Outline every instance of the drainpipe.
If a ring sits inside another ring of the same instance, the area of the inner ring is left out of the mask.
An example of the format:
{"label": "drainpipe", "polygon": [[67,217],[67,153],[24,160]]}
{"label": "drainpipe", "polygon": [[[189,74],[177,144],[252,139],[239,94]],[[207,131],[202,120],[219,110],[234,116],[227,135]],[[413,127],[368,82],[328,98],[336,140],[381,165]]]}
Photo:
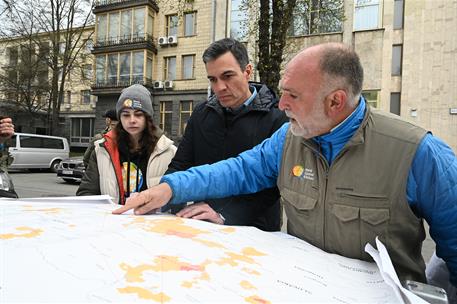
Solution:
{"label": "drainpipe", "polygon": [[216,0],[212,0],[211,3],[212,19],[211,36],[211,43],[215,41],[216,31]]}

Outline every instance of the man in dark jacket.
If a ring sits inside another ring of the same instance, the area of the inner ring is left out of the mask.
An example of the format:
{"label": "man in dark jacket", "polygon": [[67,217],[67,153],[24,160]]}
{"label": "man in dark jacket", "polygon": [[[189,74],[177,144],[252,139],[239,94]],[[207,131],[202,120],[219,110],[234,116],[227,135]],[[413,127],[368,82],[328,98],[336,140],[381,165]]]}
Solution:
{"label": "man in dark jacket", "polygon": [[[247,50],[241,43],[233,39],[226,38],[213,43],[205,50],[203,57],[211,87],[214,94],[205,102],[196,106],[189,120],[183,137],[176,154],[169,166],[167,173],[184,170],[194,166],[213,163],[234,156],[253,147],[272,135],[288,118],[277,108],[278,100],[274,92],[264,85],[248,82],[254,70],[248,59]],[[278,189],[273,187],[254,194],[237,196],[195,203],[178,212],[178,216],[210,221],[218,224],[237,225],[251,225],[267,231],[276,231],[280,229],[280,217],[279,194]]]}

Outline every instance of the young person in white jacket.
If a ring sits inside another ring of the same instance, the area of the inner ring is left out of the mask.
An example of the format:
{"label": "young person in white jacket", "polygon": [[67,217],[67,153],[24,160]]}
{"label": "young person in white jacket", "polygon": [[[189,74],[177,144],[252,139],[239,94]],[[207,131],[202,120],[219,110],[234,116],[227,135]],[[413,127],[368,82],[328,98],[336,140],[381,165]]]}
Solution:
{"label": "young person in white jacket", "polygon": [[143,85],[135,84],[123,90],[116,105],[116,110],[119,121],[116,128],[104,134],[103,138],[95,142],[95,148],[91,155],[88,166],[76,194],[81,195],[93,195],[106,194],[110,195],[115,203],[124,204],[126,199],[133,194],[158,184],[162,176],[165,172],[176,151],[173,141],[166,137],[160,129],[155,126],[152,119],[153,111],[150,93]]}

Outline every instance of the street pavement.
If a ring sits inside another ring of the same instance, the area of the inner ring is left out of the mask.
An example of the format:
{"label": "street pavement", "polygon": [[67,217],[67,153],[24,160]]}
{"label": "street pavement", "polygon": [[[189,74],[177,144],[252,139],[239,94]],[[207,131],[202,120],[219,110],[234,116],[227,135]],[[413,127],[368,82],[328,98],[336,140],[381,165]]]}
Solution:
{"label": "street pavement", "polygon": [[[69,184],[65,182],[54,173],[44,172],[31,173],[27,171],[17,171],[15,172],[10,172],[10,176],[12,177],[16,192],[18,193],[19,197],[25,198],[34,197],[61,196],[74,196],[78,187],[78,184]],[[428,226],[426,225],[427,236],[425,241],[424,241],[422,253],[426,262],[432,255],[435,248],[435,244],[428,234]],[[285,233],[285,225],[283,225],[283,230]]]}

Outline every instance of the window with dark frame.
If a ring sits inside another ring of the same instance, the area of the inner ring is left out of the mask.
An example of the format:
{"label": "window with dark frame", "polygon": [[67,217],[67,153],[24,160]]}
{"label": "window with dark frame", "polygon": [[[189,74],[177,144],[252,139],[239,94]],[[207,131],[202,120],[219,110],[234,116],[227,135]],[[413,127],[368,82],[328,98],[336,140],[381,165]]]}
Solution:
{"label": "window with dark frame", "polygon": [[183,28],[184,32],[184,36],[192,36],[196,34],[196,12],[189,12],[184,14],[184,23]]}
{"label": "window with dark frame", "polygon": [[394,11],[393,28],[396,29],[401,29],[403,28],[404,18],[404,0],[395,0],[394,3]]}
{"label": "window with dark frame", "polygon": [[399,115],[401,114],[401,93],[399,92],[393,92],[395,93],[391,93],[390,100],[390,112],[394,114]]}
{"label": "window with dark frame", "polygon": [[393,77],[394,76],[398,76],[402,74],[402,45],[400,44],[398,45],[393,45],[392,52],[392,65],[391,69]]}
{"label": "window with dark frame", "polygon": [[84,104],[90,104],[90,90],[81,90],[81,103]]}
{"label": "window with dark frame", "polygon": [[194,79],[195,77],[194,73],[195,67],[195,63],[194,65],[195,59],[195,55],[183,55],[182,58],[182,79]]}
{"label": "window with dark frame", "polygon": [[160,127],[167,135],[171,135],[172,129],[172,123],[173,105],[172,101],[160,101]]}
{"label": "window with dark frame", "polygon": [[180,119],[179,130],[178,132],[181,137],[184,134],[186,126],[187,126],[187,122],[191,115],[193,110],[193,101],[191,100],[180,101]]}

